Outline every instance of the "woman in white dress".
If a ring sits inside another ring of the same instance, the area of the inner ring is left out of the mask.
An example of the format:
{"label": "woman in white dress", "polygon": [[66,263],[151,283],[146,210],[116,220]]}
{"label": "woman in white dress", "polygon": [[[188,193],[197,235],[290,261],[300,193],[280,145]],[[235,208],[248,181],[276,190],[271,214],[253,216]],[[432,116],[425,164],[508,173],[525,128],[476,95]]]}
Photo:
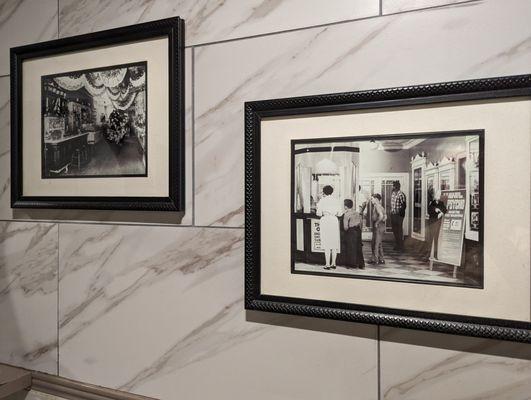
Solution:
{"label": "woman in white dress", "polygon": [[342,211],[338,200],[331,196],[333,192],[333,188],[329,185],[323,186],[323,196],[318,203],[316,212],[317,216],[321,216],[320,221],[320,229],[321,247],[323,248],[325,256],[325,269],[327,270],[336,268],[336,258],[340,248],[340,230],[338,217]]}

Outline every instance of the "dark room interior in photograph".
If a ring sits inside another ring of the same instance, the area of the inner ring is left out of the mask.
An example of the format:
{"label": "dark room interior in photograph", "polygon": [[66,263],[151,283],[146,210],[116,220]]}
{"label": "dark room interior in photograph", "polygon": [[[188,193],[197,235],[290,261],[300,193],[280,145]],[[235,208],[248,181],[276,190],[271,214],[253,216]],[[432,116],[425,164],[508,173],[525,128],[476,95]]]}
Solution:
{"label": "dark room interior in photograph", "polygon": [[131,64],[42,76],[41,80],[42,122],[42,179],[61,178],[147,176],[147,62],[140,62]]}
{"label": "dark room interior in photograph", "polygon": [[483,287],[483,272],[481,203],[483,158],[483,131],[439,132],[412,135],[404,134],[368,137],[345,137],[329,139],[292,140],[292,273],[330,275],[353,278],[377,279],[479,288]]}

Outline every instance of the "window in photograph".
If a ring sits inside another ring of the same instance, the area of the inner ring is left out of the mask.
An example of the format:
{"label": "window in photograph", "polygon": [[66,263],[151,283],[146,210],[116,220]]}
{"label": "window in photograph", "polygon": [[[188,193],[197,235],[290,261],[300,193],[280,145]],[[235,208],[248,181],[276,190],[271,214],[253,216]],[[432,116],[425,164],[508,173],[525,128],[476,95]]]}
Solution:
{"label": "window in photograph", "polygon": [[[326,275],[356,278],[389,280],[480,288],[483,284],[482,246],[479,235],[467,237],[466,230],[477,232],[481,231],[480,211],[483,131],[468,131],[404,135],[379,136],[372,139],[365,137],[301,140],[292,140],[292,273]],[[462,188],[460,176],[468,176],[469,184]]]}
{"label": "window in photograph", "polygon": [[125,177],[147,176],[147,147],[148,143],[147,120],[147,62],[137,63],[42,76],[42,178]]}

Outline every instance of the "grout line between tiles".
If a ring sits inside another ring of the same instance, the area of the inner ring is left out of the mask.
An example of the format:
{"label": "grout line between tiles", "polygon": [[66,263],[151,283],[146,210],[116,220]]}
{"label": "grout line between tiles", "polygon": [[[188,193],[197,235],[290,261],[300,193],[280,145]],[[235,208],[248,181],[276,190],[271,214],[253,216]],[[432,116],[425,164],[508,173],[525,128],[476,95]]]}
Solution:
{"label": "grout line between tiles", "polygon": [[56,344],[57,348],[57,361],[56,374],[59,375],[59,359],[60,355],[59,342],[59,282],[60,260],[60,225],[58,222],[57,227],[57,297],[56,295],[57,312],[56,316],[57,320],[57,336],[56,340],[57,340]]}
{"label": "grout line between tiles", "polygon": [[432,6],[419,8],[408,10],[399,11],[387,13],[383,13],[383,9],[381,16],[388,16],[402,14],[411,13],[421,11],[427,11],[434,9],[445,8],[449,8],[461,6],[461,5],[471,3],[477,3],[483,0],[465,0],[463,1],[456,2],[454,3],[450,3]]}
{"label": "grout line between tiles", "polygon": [[195,226],[195,216],[196,212],[195,201],[195,178],[196,174],[195,167],[195,48],[191,48],[191,55],[192,58],[191,63],[191,103],[191,138],[192,142],[191,146],[192,168],[192,226]]}
{"label": "grout line between tiles", "polygon": [[196,44],[186,46],[184,47],[191,48],[201,47],[208,46],[218,44],[228,43],[238,41],[251,39],[276,35],[295,32],[308,30],[317,28],[326,27],[343,24],[359,21],[367,20],[380,17],[381,16],[376,14],[370,16],[352,19],[337,21],[333,22],[307,26],[264,33],[234,38]]}
{"label": "grout line between tiles", "polygon": [[381,348],[380,343],[381,345],[380,338],[380,330],[381,326],[379,324],[377,327],[377,336],[378,334],[377,341],[377,396],[378,400],[382,400],[381,397],[381,367],[380,356]]}
{"label": "grout line between tiles", "polygon": [[379,15],[382,16],[383,14],[383,0],[379,0]]}
{"label": "grout line between tiles", "polygon": [[136,226],[151,227],[174,228],[198,228],[221,229],[244,229],[244,226],[226,226],[204,225],[192,225],[170,224],[142,223],[135,223],[111,221],[110,222],[102,221],[96,221],[58,220],[42,220],[20,219],[0,219],[0,222],[17,223],[39,223],[62,224],[85,225],[101,225],[124,226]]}
{"label": "grout line between tiles", "polygon": [[60,0],[57,0],[57,37],[59,40],[60,36],[60,23],[59,19],[60,13]]}
{"label": "grout line between tiles", "polygon": [[185,48],[194,48],[227,43],[269,36],[295,32],[309,30],[317,28],[324,28],[339,25],[368,20],[395,15],[406,14],[422,11],[426,11],[445,8],[450,8],[469,3],[476,3],[480,0],[467,0],[456,3],[445,4],[421,8],[409,10],[400,11],[384,14],[382,9],[382,13],[363,17],[313,25],[264,33],[240,37],[215,41],[201,43],[190,45],[186,45]]}

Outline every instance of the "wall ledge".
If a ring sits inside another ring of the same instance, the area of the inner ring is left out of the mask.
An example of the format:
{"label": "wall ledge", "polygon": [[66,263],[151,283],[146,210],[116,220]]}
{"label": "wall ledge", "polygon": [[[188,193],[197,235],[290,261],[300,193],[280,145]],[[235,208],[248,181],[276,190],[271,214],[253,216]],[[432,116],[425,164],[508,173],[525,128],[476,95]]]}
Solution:
{"label": "wall ledge", "polygon": [[45,393],[71,400],[156,400],[156,399],[117,390],[80,382],[58,376],[32,371],[32,380],[31,389],[36,391]]}
{"label": "wall ledge", "polygon": [[3,364],[0,364],[0,399],[3,399],[11,395],[26,389],[30,387],[32,378],[31,374],[29,371],[22,369]]}

